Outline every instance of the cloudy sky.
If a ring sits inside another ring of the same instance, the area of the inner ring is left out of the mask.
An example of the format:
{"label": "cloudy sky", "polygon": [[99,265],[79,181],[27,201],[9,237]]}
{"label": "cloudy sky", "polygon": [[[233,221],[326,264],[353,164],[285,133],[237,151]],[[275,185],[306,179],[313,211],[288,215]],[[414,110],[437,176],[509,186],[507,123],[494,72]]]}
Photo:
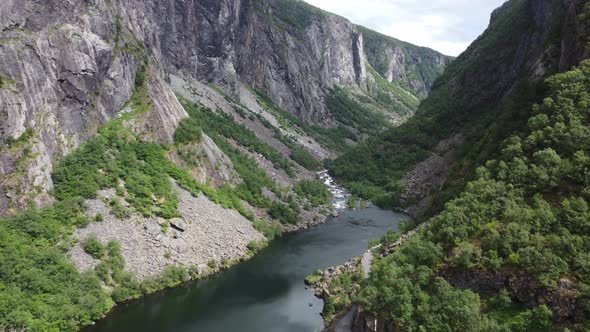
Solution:
{"label": "cloudy sky", "polygon": [[488,24],[491,12],[506,0],[305,0],[306,2],[323,9],[344,16],[353,22],[373,29],[396,38],[415,44],[432,48],[448,55],[457,55],[464,51],[471,42],[484,31]]}

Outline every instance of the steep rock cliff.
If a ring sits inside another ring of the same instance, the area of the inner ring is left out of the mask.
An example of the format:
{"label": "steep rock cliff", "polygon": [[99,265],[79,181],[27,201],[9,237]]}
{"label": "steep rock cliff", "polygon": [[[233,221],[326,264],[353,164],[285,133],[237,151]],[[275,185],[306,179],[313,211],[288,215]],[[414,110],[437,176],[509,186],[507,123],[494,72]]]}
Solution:
{"label": "steep rock cliff", "polygon": [[[135,91],[138,75],[147,77],[147,92],[151,102],[149,111],[130,122],[130,126],[147,141],[170,143],[177,124],[186,114],[166,82],[170,74],[184,75],[198,81],[222,86],[230,96],[239,100],[241,86],[246,85],[265,93],[273,103],[303,120],[330,126],[338,125],[324,102],[330,88],[348,85],[362,94],[369,94],[367,69],[373,58],[366,56],[363,34],[370,32],[355,26],[343,18],[323,12],[297,0],[226,0],[222,1],[188,0],[160,1],[52,0],[43,2],[7,0],[0,3],[0,140],[3,150],[0,168],[0,215],[8,209],[17,210],[33,200],[40,204],[50,202],[52,165],[94,135],[101,125],[130,110],[124,107]],[[400,43],[384,57],[391,75],[384,74],[390,82],[425,66],[429,71],[442,72],[449,59],[439,53],[423,49],[420,54],[412,53],[414,46]],[[432,82],[429,78],[411,75],[401,84],[403,93],[422,97]],[[378,105],[376,111],[393,113],[398,122],[413,111],[413,107],[398,103],[404,117],[396,114],[397,109],[387,110]],[[382,42],[392,45],[390,38],[371,38],[372,47]],[[9,141],[23,140],[19,149],[8,150]],[[389,90],[386,95],[393,101],[401,98]],[[398,62],[399,51],[412,55]],[[23,152],[32,151],[26,159]]]}
{"label": "steep rock cliff", "polygon": [[364,47],[367,60],[376,71],[389,82],[396,83],[412,91],[419,97],[424,98],[428,95],[434,82],[440,75],[440,69],[449,65],[452,59],[449,57],[443,57],[429,49],[424,47],[418,47],[380,34],[376,32],[359,26],[358,28],[364,37]]}

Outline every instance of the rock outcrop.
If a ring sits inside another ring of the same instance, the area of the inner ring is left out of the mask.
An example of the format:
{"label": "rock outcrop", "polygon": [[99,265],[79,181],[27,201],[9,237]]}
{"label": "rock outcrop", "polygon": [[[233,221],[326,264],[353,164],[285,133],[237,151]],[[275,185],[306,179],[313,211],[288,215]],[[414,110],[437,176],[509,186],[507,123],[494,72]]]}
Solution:
{"label": "rock outcrop", "polygon": [[433,84],[440,74],[440,68],[446,67],[453,59],[449,57],[440,56],[427,48],[410,46],[406,43],[370,30],[362,27],[358,27],[364,37],[364,52],[369,63],[383,78],[390,82],[396,82],[403,86],[407,87],[419,97],[424,98],[430,93]]}
{"label": "rock outcrop", "polygon": [[400,200],[403,206],[407,206],[405,212],[415,217],[419,217],[419,214],[427,208],[431,204],[432,198],[442,188],[449,176],[457,154],[457,148],[461,146],[464,142],[464,138],[460,133],[440,142],[428,158],[415,165],[412,170],[405,174],[401,180],[404,190]]}
{"label": "rock outcrop", "polygon": [[564,277],[559,280],[554,288],[548,288],[540,284],[538,280],[529,274],[519,271],[502,270],[493,272],[482,270],[462,270],[449,268],[438,272],[453,285],[457,287],[469,289],[481,293],[497,294],[500,290],[505,289],[509,292],[514,301],[529,307],[533,307],[544,304],[551,308],[554,322],[561,324],[574,322],[581,308],[576,307],[576,299],[578,292],[576,282],[568,277]]}
{"label": "rock outcrop", "polygon": [[180,147],[176,150],[171,152],[169,157],[177,164],[188,170],[193,178],[197,179],[201,183],[210,183],[213,187],[217,188],[225,184],[234,185],[238,185],[240,178],[235,170],[232,162],[228,156],[224,154],[211,138],[202,133],[202,137],[199,142]]}

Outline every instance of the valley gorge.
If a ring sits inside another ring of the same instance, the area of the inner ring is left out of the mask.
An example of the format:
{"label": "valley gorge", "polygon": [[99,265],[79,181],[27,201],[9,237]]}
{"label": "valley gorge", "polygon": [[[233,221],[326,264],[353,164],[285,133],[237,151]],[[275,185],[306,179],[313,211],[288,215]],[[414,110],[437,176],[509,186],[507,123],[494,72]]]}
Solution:
{"label": "valley gorge", "polygon": [[[339,331],[584,331],[590,324],[588,283],[590,214],[588,184],[590,65],[587,61],[590,6],[586,0],[510,0],[492,13],[489,27],[457,58],[389,37],[297,0],[46,0],[4,0],[0,2],[0,326],[0,331],[117,331],[139,328],[146,331],[241,330],[314,331],[323,328]],[[302,283],[305,276],[320,300]]]}
{"label": "valley gorge", "polygon": [[[425,48],[421,48],[360,28],[343,18],[319,10],[298,1],[113,1],[71,1],[3,1],[0,5],[0,151],[0,215],[5,217],[2,231],[3,265],[16,267],[3,271],[2,296],[3,309],[0,329],[75,330],[101,317],[113,304],[220,271],[252,255],[281,234],[324,222],[331,212],[329,193],[316,178],[322,162],[375,133],[408,120],[451,58]],[[369,34],[371,51],[364,48],[364,34]],[[35,281],[23,288],[21,280],[34,276]],[[66,292],[65,284],[75,282],[76,288]],[[58,302],[64,309],[49,313]]]}

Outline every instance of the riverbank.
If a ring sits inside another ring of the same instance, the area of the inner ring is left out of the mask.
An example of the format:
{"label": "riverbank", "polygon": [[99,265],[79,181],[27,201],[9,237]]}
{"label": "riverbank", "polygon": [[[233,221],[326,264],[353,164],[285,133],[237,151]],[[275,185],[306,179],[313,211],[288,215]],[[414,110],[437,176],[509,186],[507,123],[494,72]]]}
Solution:
{"label": "riverbank", "polygon": [[[206,278],[228,269],[237,264],[249,260],[259,251],[263,249],[276,237],[306,229],[326,222],[329,216],[337,215],[335,204],[324,205],[309,209],[301,208],[301,221],[294,225],[284,225],[271,221],[258,221],[253,223],[236,211],[219,206],[203,195],[194,196],[173,182],[173,192],[178,196],[180,218],[167,219],[146,217],[133,212],[127,215],[113,212],[113,201],[122,209],[129,209],[129,203],[113,189],[100,191],[96,198],[85,202],[88,213],[93,222],[84,228],[77,229],[73,235],[80,240],[70,249],[68,256],[79,271],[94,270],[98,267],[102,268],[114,259],[110,255],[96,258],[86,247],[89,240],[96,241],[97,245],[106,247],[113,242],[119,244],[120,250],[118,257],[124,264],[125,273],[131,273],[140,285],[141,290],[126,298],[131,300],[188,282]],[[320,172],[315,177],[329,183],[328,189],[336,197],[333,201],[341,199],[343,190],[335,185],[326,172]],[[170,268],[174,268],[174,274],[180,276],[169,283],[159,282],[165,276]],[[106,316],[118,307],[114,302]],[[152,286],[144,287],[145,282]],[[272,228],[270,232],[263,227]]]}
{"label": "riverbank", "polygon": [[[362,314],[362,309],[357,303],[357,299],[361,281],[368,278],[374,261],[387,257],[413,238],[426,224],[422,224],[414,229],[402,235],[396,240],[390,243],[381,243],[368,250],[360,257],[354,257],[342,265],[334,266],[322,271],[317,271],[305,279],[306,284],[312,288],[316,296],[324,301],[325,305],[322,313],[327,331],[349,332],[354,329],[347,330],[343,327],[350,327],[360,331],[372,331],[373,325],[378,323],[371,319],[367,320]],[[351,281],[351,284],[344,281]],[[368,324],[372,326],[364,326]]]}
{"label": "riverbank", "polygon": [[[179,218],[166,219],[154,217],[146,217],[129,209],[125,198],[117,195],[115,189],[100,190],[96,199],[86,200],[85,205],[92,223],[74,232],[74,237],[81,240],[69,252],[69,257],[79,271],[93,270],[102,262],[85,251],[84,244],[90,237],[104,244],[113,241],[121,244],[121,253],[125,263],[125,269],[141,280],[159,275],[168,266],[182,266],[193,269],[199,274],[205,273],[213,266],[225,265],[229,262],[246,256],[267,241],[283,233],[293,232],[326,222],[328,216],[336,213],[334,207],[327,205],[306,210],[301,207],[301,221],[296,224],[281,224],[271,220],[252,222],[236,211],[219,206],[202,194],[194,196],[173,182],[173,191],[178,199]],[[125,213],[118,210],[130,211]]]}
{"label": "riverbank", "polygon": [[279,240],[270,242],[268,246],[246,261],[203,279],[191,282],[115,307],[107,317],[84,331],[93,332],[114,332],[133,329],[151,332],[216,331],[306,331],[315,332],[324,328],[324,322],[320,314],[323,309],[323,302],[301,281],[315,270],[322,270],[340,263],[365,251],[370,240],[381,237],[388,229],[395,229],[401,220],[406,220],[406,216],[372,206],[366,209],[340,210],[339,216],[329,218],[326,223],[297,232],[287,234]]}

